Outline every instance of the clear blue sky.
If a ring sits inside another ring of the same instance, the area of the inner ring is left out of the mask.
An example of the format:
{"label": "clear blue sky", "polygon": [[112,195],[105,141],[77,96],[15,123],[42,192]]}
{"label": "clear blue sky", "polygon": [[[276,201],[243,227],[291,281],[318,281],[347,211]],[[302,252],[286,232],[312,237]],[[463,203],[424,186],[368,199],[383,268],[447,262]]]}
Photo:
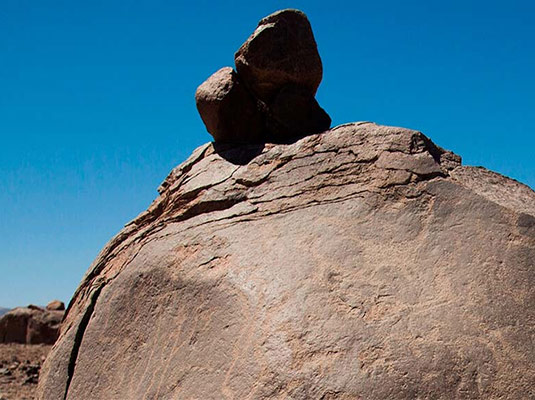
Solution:
{"label": "clear blue sky", "polygon": [[186,158],[194,148],[210,140],[193,104],[195,88],[216,69],[233,64],[233,53],[255,28],[259,19],[280,8],[300,8],[309,15],[324,64],[324,78],[317,97],[336,124],[364,120],[422,130],[438,144],[461,155],[468,165],[482,165],[535,187],[535,7],[532,1],[272,1],[80,1],[2,0],[0,10],[0,306],[43,304],[56,297],[67,302],[87,268],[108,240],[155,199],[157,187],[171,169]]}

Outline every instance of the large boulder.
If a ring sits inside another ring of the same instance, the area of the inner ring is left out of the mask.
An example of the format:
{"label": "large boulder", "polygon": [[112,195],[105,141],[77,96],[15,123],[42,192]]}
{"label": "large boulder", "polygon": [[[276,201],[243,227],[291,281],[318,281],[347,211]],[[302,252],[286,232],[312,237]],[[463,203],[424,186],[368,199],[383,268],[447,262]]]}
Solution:
{"label": "large boulder", "polygon": [[48,344],[53,344],[58,339],[61,322],[65,311],[60,310],[44,309],[34,305],[30,305],[27,307],[18,307],[11,310],[5,314],[0,318],[0,343]]}
{"label": "large boulder", "polygon": [[[367,123],[341,125],[325,133],[306,137],[290,145],[243,146],[219,150],[206,144],[169,175],[153,205],[112,239],[89,269],[72,299],[59,339],[43,366],[39,387],[39,399],[372,399],[532,399],[535,379],[535,265],[535,193],[526,186],[485,169],[462,166],[459,157],[440,148],[419,132]],[[237,162],[249,155],[250,163]]]}
{"label": "large boulder", "polygon": [[239,49],[235,54],[235,62],[238,73],[258,98],[265,102],[270,103],[277,94],[284,86],[291,85],[300,87],[313,97],[322,79],[322,64],[311,27],[307,17],[303,12],[293,9],[285,9],[272,14],[262,19],[253,33]]}

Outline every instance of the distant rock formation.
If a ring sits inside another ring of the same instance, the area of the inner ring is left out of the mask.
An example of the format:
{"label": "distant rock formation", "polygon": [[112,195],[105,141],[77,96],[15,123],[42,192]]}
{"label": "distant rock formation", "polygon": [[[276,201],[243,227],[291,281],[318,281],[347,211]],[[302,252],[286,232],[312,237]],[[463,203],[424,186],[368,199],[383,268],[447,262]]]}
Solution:
{"label": "distant rock formation", "polygon": [[0,319],[0,343],[48,344],[53,344],[59,336],[59,331],[65,308],[63,303],[57,300],[50,303],[46,309],[34,305],[30,305],[26,307],[18,307],[11,310],[4,314]]}
{"label": "distant rock formation", "polygon": [[462,166],[460,157],[439,147],[421,133],[411,130],[356,122],[303,138],[290,145],[274,144],[235,146],[217,150],[211,143],[200,148],[166,178],[154,203],[107,244],[86,274],[72,300],[62,328],[61,336],[46,360],[41,373],[38,398],[45,400],[98,399],[370,399],[533,399],[535,376],[535,193],[526,186],[485,169]]}
{"label": "distant rock formation", "polygon": [[198,88],[195,97],[198,110],[207,129],[217,143],[228,143],[288,142],[308,134],[323,132],[330,127],[331,120],[327,113],[320,107],[314,97],[322,78],[322,65],[310,24],[305,14],[298,10],[286,9],[275,13],[261,20],[257,28],[235,54],[236,73],[230,66],[220,69]]}
{"label": "distant rock formation", "polygon": [[65,304],[62,302],[58,300],[54,300],[47,304],[46,308],[47,310],[58,311],[64,311],[65,309]]}

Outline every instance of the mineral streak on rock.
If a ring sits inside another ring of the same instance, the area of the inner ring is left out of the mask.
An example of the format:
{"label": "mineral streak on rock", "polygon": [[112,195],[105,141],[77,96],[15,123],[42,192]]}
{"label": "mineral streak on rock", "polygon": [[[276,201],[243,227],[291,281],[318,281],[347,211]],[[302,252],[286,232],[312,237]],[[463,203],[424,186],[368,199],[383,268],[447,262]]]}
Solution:
{"label": "mineral streak on rock", "polygon": [[[517,182],[484,169],[461,166],[460,157],[435,145],[420,132],[366,123],[342,125],[323,134],[308,136],[290,145],[234,146],[216,152],[211,144],[198,149],[166,178],[154,203],[107,244],[86,274],[70,304],[59,339],[42,368],[38,399],[370,399],[533,399],[535,374],[533,338],[535,334],[535,192]],[[252,160],[244,165],[229,162],[250,152]]]}
{"label": "mineral streak on rock", "polygon": [[229,143],[291,142],[306,135],[325,131],[330,127],[331,119],[315,100],[314,96],[322,78],[322,64],[308,19],[305,14],[297,10],[288,9],[277,12],[261,20],[258,27],[236,53],[235,58],[237,73],[229,67],[219,70],[198,88],[196,95],[197,107],[203,121],[216,142]]}

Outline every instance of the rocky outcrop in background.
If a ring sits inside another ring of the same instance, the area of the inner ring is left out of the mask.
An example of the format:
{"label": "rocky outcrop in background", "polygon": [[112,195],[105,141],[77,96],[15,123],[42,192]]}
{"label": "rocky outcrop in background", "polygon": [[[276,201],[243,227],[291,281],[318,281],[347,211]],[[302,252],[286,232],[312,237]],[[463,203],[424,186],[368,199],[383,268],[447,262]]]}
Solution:
{"label": "rocky outcrop in background", "polygon": [[368,123],[345,124],[324,133],[308,136],[290,145],[278,144],[235,146],[223,150],[211,144],[200,147],[166,178],[154,203],[107,244],[84,277],[71,302],[60,337],[43,366],[39,387],[39,399],[310,399],[526,399],[534,397],[535,351],[532,342],[535,332],[535,193],[528,187],[486,169],[462,166],[459,157],[438,147],[420,132]]}
{"label": "rocky outcrop in background", "polygon": [[55,300],[48,304],[46,308],[33,305],[25,307],[18,307],[9,311],[0,318],[0,343],[44,344],[53,344],[59,336],[59,331],[65,308],[64,304],[61,301]]}
{"label": "rocky outcrop in background", "polygon": [[235,54],[236,71],[229,67],[220,69],[198,88],[195,97],[198,110],[207,129],[217,143],[228,143],[288,142],[308,134],[323,132],[330,127],[331,120],[327,113],[320,107],[314,97],[322,78],[322,64],[310,24],[305,14],[297,10],[290,9],[277,12],[261,20],[253,33]]}

